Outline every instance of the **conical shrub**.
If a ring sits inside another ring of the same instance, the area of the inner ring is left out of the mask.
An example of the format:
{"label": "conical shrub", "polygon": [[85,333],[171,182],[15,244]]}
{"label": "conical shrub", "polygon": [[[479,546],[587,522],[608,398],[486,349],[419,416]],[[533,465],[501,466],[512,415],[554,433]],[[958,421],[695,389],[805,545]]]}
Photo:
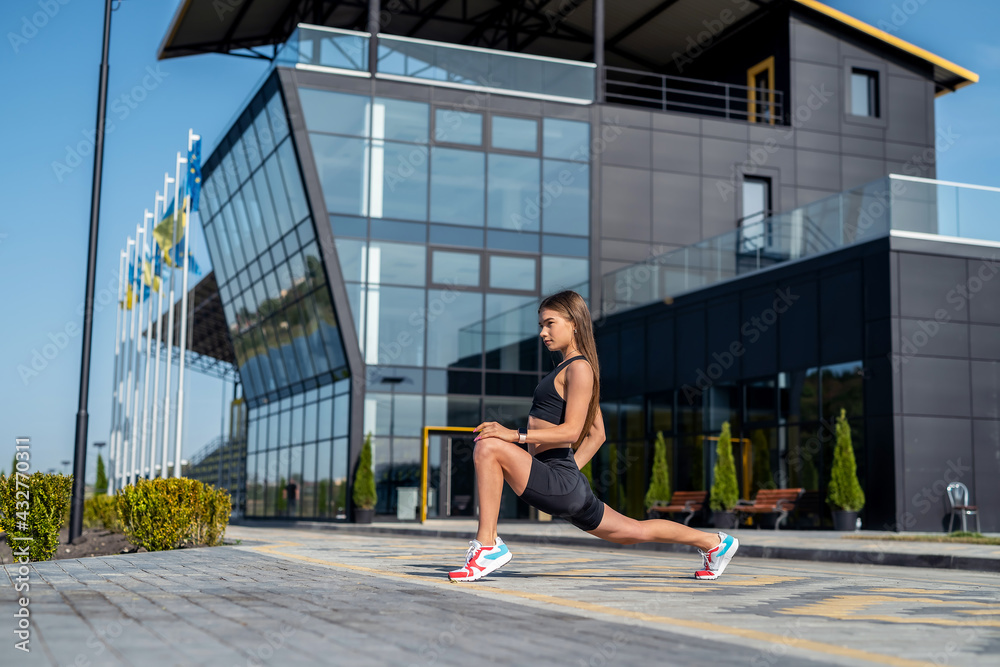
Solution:
{"label": "conical shrub", "polygon": [[864,507],[865,497],[856,474],[856,462],[853,449],[850,428],[846,416],[846,410],[842,409],[836,423],[836,443],[831,470],[831,477],[828,489],[827,501],[833,507],[840,510],[857,512]]}
{"label": "conical shrub", "polygon": [[734,461],[732,451],[730,425],[728,421],[723,423],[721,434],[717,443],[717,458],[714,469],[712,486],[710,493],[710,508],[714,511],[730,511],[735,507],[738,501],[739,493]]}
{"label": "conical shrub", "polygon": [[360,454],[358,466],[355,476],[355,480],[352,497],[355,507],[362,509],[373,509],[377,501],[376,488],[373,471],[372,460],[372,437],[370,432],[366,437]]}
{"label": "conical shrub", "polygon": [[654,447],[654,458],[650,483],[645,499],[645,506],[647,510],[655,505],[668,505],[671,497],[670,482],[665,439],[661,430],[657,435]]}

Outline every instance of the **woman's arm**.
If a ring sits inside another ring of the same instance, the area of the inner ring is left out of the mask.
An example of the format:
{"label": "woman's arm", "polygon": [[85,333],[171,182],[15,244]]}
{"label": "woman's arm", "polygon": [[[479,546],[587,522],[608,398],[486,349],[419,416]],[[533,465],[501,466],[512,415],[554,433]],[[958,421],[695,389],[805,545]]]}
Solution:
{"label": "woman's arm", "polygon": [[[575,443],[583,429],[594,385],[593,371],[588,363],[573,362],[564,370],[565,378],[566,410],[564,423],[551,427],[529,430],[526,440],[530,443],[540,445]],[[484,422],[473,430],[478,434],[476,440],[485,437],[496,437],[509,442],[518,442],[518,431],[506,428],[495,422]],[[603,432],[603,422],[601,426]]]}
{"label": "woman's arm", "polygon": [[606,439],[603,417],[599,405],[598,407],[594,422],[587,437],[576,451],[574,457],[578,467],[582,469],[592,458],[597,452]]}

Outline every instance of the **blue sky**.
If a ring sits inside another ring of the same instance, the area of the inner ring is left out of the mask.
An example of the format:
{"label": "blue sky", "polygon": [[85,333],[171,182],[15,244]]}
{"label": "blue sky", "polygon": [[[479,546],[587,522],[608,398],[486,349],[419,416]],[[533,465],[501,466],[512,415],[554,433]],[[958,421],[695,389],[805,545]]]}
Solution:
{"label": "blue sky", "polygon": [[[0,112],[5,157],[0,173],[7,213],[0,221],[0,304],[6,320],[0,330],[0,468],[9,469],[15,436],[31,436],[33,470],[62,469],[61,461],[72,459],[77,403],[92,160],[88,149],[95,124],[103,3],[72,0],[7,0],[0,4],[0,87],[6,94]],[[113,16],[108,115],[114,125],[106,144],[96,289],[117,289],[118,253],[161,187],[165,170],[173,173],[175,152],[184,150],[189,126],[203,136],[206,157],[264,71],[265,63],[216,54],[156,62],[156,51],[179,0],[124,0]],[[938,178],[1000,187],[1000,133],[993,110],[1000,108],[1000,52],[995,31],[1000,22],[1000,5],[986,0],[829,0],[828,4],[979,73],[982,82],[936,101],[938,129],[949,129],[958,141],[939,157]],[[110,415],[115,307],[104,308],[95,316],[88,443],[107,440]],[[196,373],[188,373],[184,457],[190,456],[220,433],[220,409],[233,388]],[[37,375],[23,379],[17,367],[30,367],[33,355],[47,344],[64,345]],[[37,31],[24,26],[47,5],[52,16]],[[210,265],[202,238],[194,238],[195,250],[204,269]],[[93,456],[89,456],[88,479],[93,477]],[[76,167],[76,150],[87,152]]]}

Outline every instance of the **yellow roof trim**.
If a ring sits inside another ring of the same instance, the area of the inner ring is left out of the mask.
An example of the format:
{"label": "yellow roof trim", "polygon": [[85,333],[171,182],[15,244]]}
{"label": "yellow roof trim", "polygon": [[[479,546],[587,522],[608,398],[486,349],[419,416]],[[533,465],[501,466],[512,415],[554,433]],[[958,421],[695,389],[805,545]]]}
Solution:
{"label": "yellow roof trim", "polygon": [[979,75],[915,45],[908,42],[815,0],[795,0],[796,3],[807,7],[885,42],[910,54],[918,57],[953,74],[966,80],[956,85],[955,89],[979,81]]}
{"label": "yellow roof trim", "polygon": [[191,4],[192,0],[184,0],[178,7],[172,19],[168,32],[165,36],[158,50],[157,59],[163,59],[163,54],[168,45],[172,42],[178,31],[180,24],[187,12]]}

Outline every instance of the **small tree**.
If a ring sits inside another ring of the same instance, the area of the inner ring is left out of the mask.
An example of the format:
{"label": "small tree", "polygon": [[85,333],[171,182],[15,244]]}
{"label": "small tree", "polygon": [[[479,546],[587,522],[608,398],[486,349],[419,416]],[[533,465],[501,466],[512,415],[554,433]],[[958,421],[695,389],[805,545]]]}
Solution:
{"label": "small tree", "polygon": [[108,481],[104,462],[100,453],[98,453],[97,462],[97,466],[95,486],[95,495],[102,495],[107,493]]}
{"label": "small tree", "polygon": [[737,504],[739,494],[734,460],[732,455],[730,425],[728,421],[722,424],[722,431],[717,444],[717,457],[713,474],[713,481],[710,493],[710,508],[714,511],[731,511]]}
{"label": "small tree", "polygon": [[364,443],[356,472],[352,498],[355,506],[360,509],[370,510],[375,507],[377,500],[376,489],[373,471],[371,433],[367,433]]}
{"label": "small tree", "polygon": [[671,496],[669,473],[666,450],[666,442],[661,430],[657,435],[654,447],[654,458],[650,483],[645,499],[645,506],[647,510],[655,505],[665,505],[669,503]]}
{"label": "small tree", "polygon": [[850,427],[846,418],[846,410],[842,409],[836,423],[836,445],[834,453],[827,499],[829,504],[835,508],[845,511],[857,512],[864,506],[865,498],[856,474],[856,463],[851,438]]}

